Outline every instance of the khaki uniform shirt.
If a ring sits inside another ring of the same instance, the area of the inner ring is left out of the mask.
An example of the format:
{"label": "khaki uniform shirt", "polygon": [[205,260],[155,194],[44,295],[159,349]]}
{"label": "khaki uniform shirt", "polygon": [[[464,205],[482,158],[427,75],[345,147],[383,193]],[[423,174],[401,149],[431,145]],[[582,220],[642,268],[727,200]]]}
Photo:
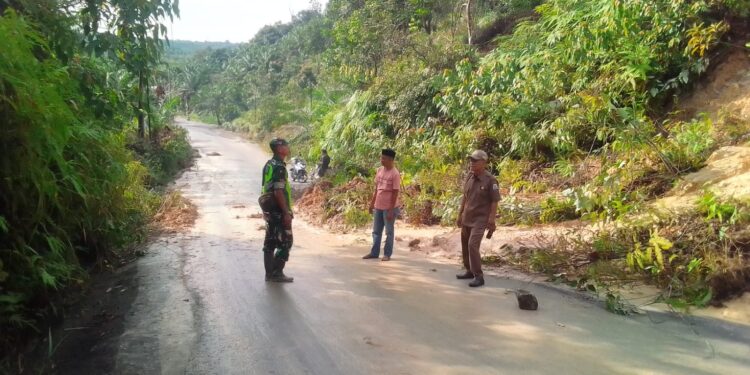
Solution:
{"label": "khaki uniform shirt", "polygon": [[463,226],[470,227],[486,227],[489,217],[491,204],[500,200],[499,186],[496,178],[486,170],[483,175],[476,176],[472,172],[464,184],[463,196],[464,202],[464,209],[461,217]]}

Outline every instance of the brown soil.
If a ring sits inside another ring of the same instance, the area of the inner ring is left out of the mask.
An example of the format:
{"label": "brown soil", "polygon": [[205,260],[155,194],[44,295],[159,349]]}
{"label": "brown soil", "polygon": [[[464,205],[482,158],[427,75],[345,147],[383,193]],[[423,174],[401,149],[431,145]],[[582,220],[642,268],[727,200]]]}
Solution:
{"label": "brown soil", "polygon": [[710,190],[722,198],[750,199],[750,147],[729,146],[721,148],[709,157],[704,168],[694,173],[689,174],[683,177],[678,185],[672,190],[668,196],[654,202],[654,206],[660,209],[670,211],[679,211],[692,208],[704,189]]}
{"label": "brown soil", "polygon": [[[587,224],[576,221],[561,223],[523,227],[514,226],[506,227],[498,227],[492,238],[483,240],[480,248],[483,258],[490,260],[493,265],[518,267],[518,264],[514,264],[515,260],[528,253],[540,249],[548,249],[552,247],[551,243],[560,238],[578,238],[585,237],[591,230]],[[457,260],[461,258],[460,231],[456,229],[443,228],[443,233],[436,234],[430,238],[421,237],[418,231],[403,237],[405,241],[413,241],[419,239],[419,246],[411,246],[411,251],[421,251],[433,257],[437,256]],[[432,234],[427,230],[424,234]]]}
{"label": "brown soil", "polygon": [[311,222],[318,224],[322,224],[324,220],[325,206],[327,201],[326,192],[332,188],[332,183],[325,181],[321,183],[314,184],[311,189],[308,189],[296,203],[296,207],[303,215],[311,220]]}
{"label": "brown soil", "polygon": [[184,197],[177,191],[172,191],[164,199],[160,207],[152,220],[151,227],[152,231],[156,233],[179,233],[191,227],[195,222],[198,216],[197,208],[194,204]]}
{"label": "brown soil", "polygon": [[313,224],[322,226],[329,230],[336,232],[346,232],[353,229],[344,219],[345,207],[334,199],[343,197],[349,192],[347,203],[365,209],[369,203],[363,200],[367,197],[363,194],[358,194],[369,188],[368,183],[362,178],[356,177],[344,185],[334,188],[330,181],[322,180],[306,190],[296,205],[298,212]]}
{"label": "brown soil", "polygon": [[744,48],[730,53],[727,57],[713,69],[703,82],[699,84],[692,93],[678,102],[677,109],[682,112],[680,117],[685,120],[693,118],[702,113],[707,114],[713,121],[719,122],[723,114],[750,122],[750,57]]}

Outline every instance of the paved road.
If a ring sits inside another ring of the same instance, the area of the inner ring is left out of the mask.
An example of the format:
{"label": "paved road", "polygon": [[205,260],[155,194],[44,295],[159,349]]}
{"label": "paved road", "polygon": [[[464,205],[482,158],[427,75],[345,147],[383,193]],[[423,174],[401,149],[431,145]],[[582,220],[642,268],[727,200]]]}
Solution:
{"label": "paved road", "polygon": [[125,374],[616,374],[750,374],[750,330],[742,328],[732,330],[703,326],[691,327],[679,319],[616,316],[587,301],[542,287],[528,286],[541,300],[539,312],[518,311],[514,296],[505,291],[522,286],[522,282],[489,278],[486,287],[474,291],[455,278],[456,266],[438,264],[397,249],[393,262],[362,261],[367,246],[299,224],[295,230],[295,245],[286,271],[296,278],[294,284],[280,285],[263,282],[261,221],[247,216],[255,213],[261,167],[267,159],[266,152],[234,135],[205,125],[183,122],[202,157],[176,184],[199,208],[200,217],[189,233],[163,238],[153,244],[138,266],[139,291],[118,346],[115,372]]}

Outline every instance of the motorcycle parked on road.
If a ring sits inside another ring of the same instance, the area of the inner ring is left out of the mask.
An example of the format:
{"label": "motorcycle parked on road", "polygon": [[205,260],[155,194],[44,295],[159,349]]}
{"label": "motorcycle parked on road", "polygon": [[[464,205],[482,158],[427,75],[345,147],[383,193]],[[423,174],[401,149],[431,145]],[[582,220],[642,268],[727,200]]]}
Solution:
{"label": "motorcycle parked on road", "polygon": [[299,158],[292,158],[292,166],[290,171],[290,175],[293,182],[300,182],[304,183],[307,182],[308,176],[306,169],[306,165],[305,161]]}

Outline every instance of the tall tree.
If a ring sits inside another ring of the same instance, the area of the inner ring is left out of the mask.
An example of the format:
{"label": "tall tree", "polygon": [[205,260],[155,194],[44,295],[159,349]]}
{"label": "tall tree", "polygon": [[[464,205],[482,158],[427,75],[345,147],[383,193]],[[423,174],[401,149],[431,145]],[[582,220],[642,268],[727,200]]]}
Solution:
{"label": "tall tree", "polygon": [[137,78],[136,102],[134,108],[138,121],[138,134],[141,139],[145,137],[146,118],[150,109],[150,99],[149,86],[153,72],[160,60],[163,43],[167,38],[167,27],[162,23],[167,17],[171,21],[175,16],[179,16],[178,0],[84,0],[85,5],[80,12],[86,39],[86,45],[91,53],[113,53],[128,71]]}
{"label": "tall tree", "polygon": [[465,9],[466,18],[467,26],[467,30],[468,44],[471,45],[473,44],[474,27],[473,14],[473,10],[474,0],[466,0],[465,5],[464,3]]}

